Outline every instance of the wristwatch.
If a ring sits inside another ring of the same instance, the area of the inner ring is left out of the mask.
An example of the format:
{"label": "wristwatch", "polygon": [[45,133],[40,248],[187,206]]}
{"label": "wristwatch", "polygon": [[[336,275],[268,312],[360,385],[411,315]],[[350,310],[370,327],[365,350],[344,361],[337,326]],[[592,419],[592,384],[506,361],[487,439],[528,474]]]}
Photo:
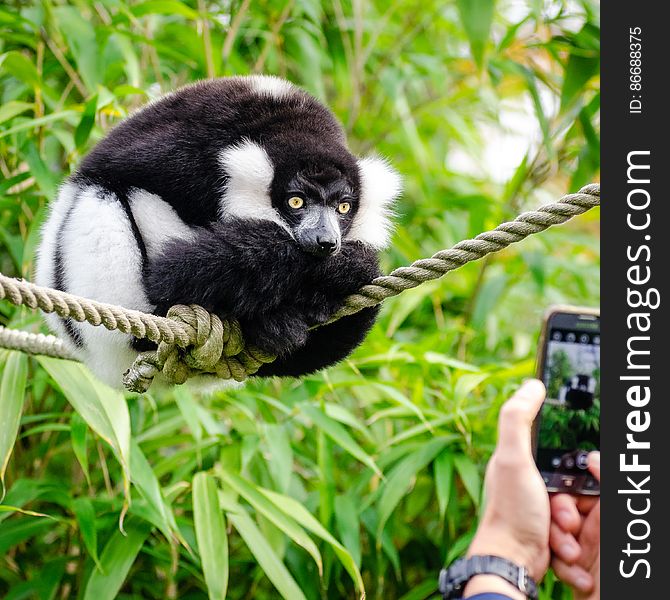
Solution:
{"label": "wristwatch", "polygon": [[526,568],[501,557],[489,555],[477,556],[459,559],[447,568],[441,570],[439,577],[439,590],[444,600],[451,600],[460,599],[467,582],[476,575],[485,574],[499,576],[513,585],[532,600],[538,600],[537,587],[535,581],[530,577]]}

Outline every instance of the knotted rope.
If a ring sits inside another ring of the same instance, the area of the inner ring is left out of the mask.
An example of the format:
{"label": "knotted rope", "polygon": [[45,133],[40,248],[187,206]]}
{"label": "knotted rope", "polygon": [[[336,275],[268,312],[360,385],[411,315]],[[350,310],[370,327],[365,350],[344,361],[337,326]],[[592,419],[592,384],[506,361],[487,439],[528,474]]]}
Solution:
{"label": "knotted rope", "polygon": [[[52,289],[40,287],[26,281],[9,278],[0,274],[0,299],[66,317],[158,342],[157,351],[141,353],[124,377],[124,385],[131,391],[145,392],[159,371],[170,383],[182,383],[195,374],[210,373],[222,378],[241,381],[275,358],[259,349],[245,346],[239,326],[235,321],[220,319],[196,305],[172,307],[165,318],[83,298]],[[346,298],[341,309],[331,317],[330,322],[380,303],[384,300],[428,281],[438,279],[453,270],[555,225],[560,224],[600,204],[600,184],[589,184],[576,193],[564,196],[556,202],[541,206],[472,239],[463,241],[426,259],[421,259],[375,279],[356,293]],[[54,337],[13,331],[0,327],[0,346],[27,352],[77,360],[76,355],[68,351],[61,341]]]}
{"label": "knotted rope", "polygon": [[220,378],[241,381],[258,370],[262,364],[272,362],[276,357],[254,347],[245,347],[239,324],[234,320],[223,320],[197,305],[175,305],[168,310],[167,318],[184,323],[193,329],[196,339],[194,343],[184,350],[179,350],[176,344],[161,341],[156,352],[147,352],[140,354],[129,370],[123,376],[123,384],[129,391],[144,392],[149,388],[155,376],[160,372],[169,383],[181,384],[194,375],[202,373],[211,373]]}

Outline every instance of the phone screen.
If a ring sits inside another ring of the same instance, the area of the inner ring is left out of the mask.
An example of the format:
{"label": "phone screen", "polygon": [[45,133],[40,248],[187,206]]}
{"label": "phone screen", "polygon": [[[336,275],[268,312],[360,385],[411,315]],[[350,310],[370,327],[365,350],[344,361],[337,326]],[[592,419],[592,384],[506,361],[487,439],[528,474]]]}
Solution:
{"label": "phone screen", "polygon": [[589,452],[600,448],[600,320],[598,315],[566,312],[552,312],[547,320],[540,369],[540,374],[547,390],[547,395],[539,416],[537,427],[537,465],[549,490],[585,494],[599,494],[599,485],[587,469],[587,457]]}

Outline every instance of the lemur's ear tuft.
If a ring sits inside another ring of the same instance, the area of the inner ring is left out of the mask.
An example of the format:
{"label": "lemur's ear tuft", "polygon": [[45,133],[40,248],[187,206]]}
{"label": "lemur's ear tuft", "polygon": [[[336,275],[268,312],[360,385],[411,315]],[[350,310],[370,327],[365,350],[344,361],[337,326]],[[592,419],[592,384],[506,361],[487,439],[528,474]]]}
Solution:
{"label": "lemur's ear tuft", "polygon": [[393,212],[392,207],[394,200],[398,198],[402,190],[402,179],[386,160],[378,157],[367,157],[358,160],[358,164],[361,183],[361,191],[360,204],[351,227],[347,235],[347,239],[357,240],[369,245],[376,249],[382,249],[389,245],[393,226],[392,222]]}
{"label": "lemur's ear tuft", "polygon": [[220,202],[220,216],[224,219],[231,216],[246,219],[258,219],[272,221],[284,226],[283,222],[271,203],[270,190],[274,175],[274,167],[267,153],[263,147],[253,141],[246,139],[239,143],[222,151],[219,157],[219,162],[227,178],[224,194]]}

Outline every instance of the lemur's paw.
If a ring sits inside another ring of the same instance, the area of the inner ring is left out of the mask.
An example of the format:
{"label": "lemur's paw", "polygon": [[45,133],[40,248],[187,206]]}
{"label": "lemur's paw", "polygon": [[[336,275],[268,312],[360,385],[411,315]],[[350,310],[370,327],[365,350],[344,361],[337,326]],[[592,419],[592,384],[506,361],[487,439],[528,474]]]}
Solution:
{"label": "lemur's paw", "polygon": [[283,316],[274,316],[265,318],[260,318],[252,322],[241,324],[247,345],[253,345],[269,353],[279,356],[286,356],[306,344],[308,335],[308,325],[300,319]]}

